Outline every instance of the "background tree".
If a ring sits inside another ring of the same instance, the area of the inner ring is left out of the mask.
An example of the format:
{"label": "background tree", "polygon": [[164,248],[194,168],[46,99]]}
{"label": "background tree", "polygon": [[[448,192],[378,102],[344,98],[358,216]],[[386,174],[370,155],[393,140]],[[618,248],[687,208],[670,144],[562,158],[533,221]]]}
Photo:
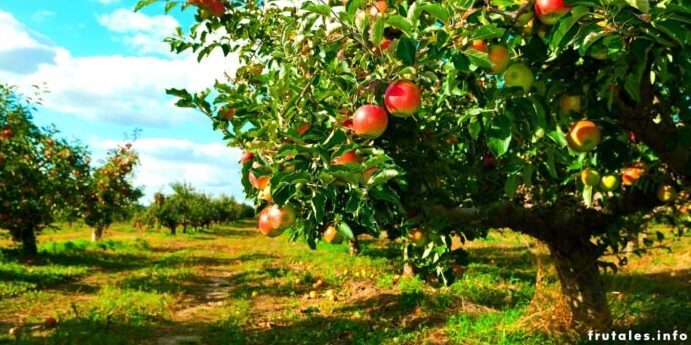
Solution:
{"label": "background tree", "polygon": [[19,96],[14,88],[0,84],[0,228],[9,230],[14,240],[22,243],[23,251],[28,255],[37,255],[36,234],[52,224],[57,211],[63,214],[78,214],[79,196],[84,189],[89,175],[89,160],[85,148],[65,141],[56,137],[57,131],[52,128],[39,128],[33,123],[31,112],[35,110],[30,99],[26,100]]}
{"label": "background tree", "polygon": [[170,195],[156,194],[154,200],[148,211],[158,223],[171,230],[171,234],[175,234],[177,226],[183,225],[183,232],[187,232],[187,227],[191,226],[194,230],[204,229],[208,230],[214,223],[219,224],[232,222],[244,218],[252,217],[255,213],[252,207],[237,202],[234,198],[223,195],[217,198],[195,191],[191,185],[177,182],[170,185],[173,191]]}
{"label": "background tree", "polygon": [[[206,115],[233,146],[245,148],[242,185],[261,211],[298,216],[288,232],[292,240],[303,236],[311,248],[331,224],[351,242],[360,233],[379,234],[380,229],[393,229],[405,235],[403,252],[408,263],[422,276],[448,283],[454,280],[454,265],[465,263],[465,251],[452,248],[452,236],[463,242],[484,236],[491,227],[507,227],[538,239],[548,246],[577,327],[607,329],[611,323],[604,285],[599,274],[599,259],[604,253],[616,254],[642,231],[650,217],[668,220],[676,236],[685,228],[674,210],[688,201],[688,180],[691,175],[690,91],[691,53],[689,48],[691,11],[682,1],[581,1],[539,0],[534,3],[466,1],[305,1],[300,8],[278,6],[271,2],[233,2],[214,0],[187,2],[199,7],[196,25],[167,39],[175,53],[193,50],[201,60],[215,49],[239,54],[241,65],[235,76],[214,84],[213,91],[168,90],[182,107],[195,107]],[[283,230],[281,219],[260,218],[260,229],[271,236]],[[140,1],[138,8],[155,1]]]}
{"label": "background tree", "polygon": [[128,143],[110,151],[103,165],[94,170],[88,184],[84,190],[82,213],[86,224],[93,228],[92,235],[92,241],[101,241],[103,230],[108,228],[119,216],[124,216],[132,205],[144,194],[132,185],[134,170],[139,161],[137,153],[131,149],[132,145]]}

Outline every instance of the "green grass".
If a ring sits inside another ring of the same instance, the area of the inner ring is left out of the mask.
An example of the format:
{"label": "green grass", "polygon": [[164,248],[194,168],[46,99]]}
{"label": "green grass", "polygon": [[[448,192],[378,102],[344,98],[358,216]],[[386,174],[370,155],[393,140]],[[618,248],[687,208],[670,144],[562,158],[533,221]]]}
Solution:
{"label": "green grass", "polygon": [[[449,287],[433,288],[417,277],[399,277],[403,266],[399,247],[377,239],[364,240],[360,256],[350,256],[346,245],[319,244],[317,251],[309,250],[304,243],[290,243],[284,238],[268,239],[257,235],[252,221],[173,236],[164,231],[137,232],[121,224],[108,231],[102,243],[88,241],[89,230],[77,224],[61,232],[49,231],[40,236],[40,258],[28,261],[22,258],[6,237],[0,237],[0,331],[0,344],[16,344],[6,333],[12,325],[22,325],[25,331],[19,344],[156,344],[167,340],[185,344],[568,344],[572,338],[548,326],[526,328],[524,318],[533,313],[537,255],[542,256],[545,278],[540,291],[556,294],[559,287],[546,251],[527,238],[508,232],[492,232],[489,238],[468,244],[471,260],[462,278]],[[616,329],[654,329],[690,331],[689,237],[672,244],[673,252],[656,252],[640,259],[631,258],[630,265],[617,275],[605,275]],[[58,317],[60,326],[50,330],[40,327],[45,316]],[[328,289],[336,293],[337,301],[327,299]],[[308,298],[312,290],[318,298]],[[322,286],[313,285],[321,279]]]}

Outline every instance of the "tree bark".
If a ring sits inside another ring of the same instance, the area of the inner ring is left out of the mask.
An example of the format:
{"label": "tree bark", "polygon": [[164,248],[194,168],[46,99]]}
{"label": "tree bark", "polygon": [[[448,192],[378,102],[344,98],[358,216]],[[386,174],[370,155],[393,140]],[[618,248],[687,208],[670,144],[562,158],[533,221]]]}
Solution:
{"label": "tree bark", "polygon": [[607,330],[611,328],[612,320],[606,296],[606,289],[598,268],[597,261],[599,255],[595,246],[588,240],[567,243],[563,241],[560,245],[548,243],[560,281],[563,296],[565,297],[572,313],[572,326],[578,331],[599,330]]}
{"label": "tree bark", "polygon": [[358,240],[356,236],[353,240],[349,240],[349,251],[350,255],[354,256],[359,254],[360,252],[360,245]]}
{"label": "tree bark", "polygon": [[36,256],[38,253],[35,233],[33,227],[28,227],[21,229],[21,238],[23,250],[24,254],[28,256]]}
{"label": "tree bark", "polygon": [[98,227],[93,229],[92,230],[91,239],[94,243],[95,242],[101,241],[103,233],[103,228]]}

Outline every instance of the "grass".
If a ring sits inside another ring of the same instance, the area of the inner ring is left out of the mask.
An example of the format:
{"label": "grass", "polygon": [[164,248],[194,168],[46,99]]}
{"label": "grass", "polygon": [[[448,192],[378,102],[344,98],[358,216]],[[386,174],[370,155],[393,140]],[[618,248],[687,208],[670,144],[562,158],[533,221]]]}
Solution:
{"label": "grass", "polygon": [[[257,235],[250,220],[228,226],[214,227],[209,232],[172,235],[162,232],[138,232],[122,223],[107,232],[102,243],[88,242],[89,230],[77,224],[57,232],[49,231],[40,236],[39,259],[24,260],[6,237],[0,237],[0,344],[423,344],[559,344],[578,343],[578,336],[566,332],[556,277],[544,247],[523,236],[508,232],[492,232],[489,237],[466,245],[472,257],[463,278],[450,286],[434,289],[417,277],[399,277],[402,267],[398,247],[380,239],[365,239],[360,256],[348,256],[346,245],[319,244],[317,251],[310,251],[304,243],[290,243],[284,238],[269,239]],[[690,238],[670,243],[672,252],[657,251],[641,258],[632,258],[619,274],[605,276],[616,329],[689,331],[691,291],[689,287]],[[60,320],[57,329],[47,329],[41,324],[48,315]],[[9,328],[18,325],[24,330],[18,341],[6,335]],[[328,290],[334,291],[337,301],[328,298]],[[310,299],[311,290],[318,295]]]}

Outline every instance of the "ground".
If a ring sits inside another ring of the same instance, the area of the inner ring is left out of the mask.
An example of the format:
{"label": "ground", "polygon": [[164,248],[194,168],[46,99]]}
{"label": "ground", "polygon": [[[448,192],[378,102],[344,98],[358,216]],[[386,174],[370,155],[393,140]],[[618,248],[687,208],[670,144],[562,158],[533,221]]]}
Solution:
{"label": "ground", "polygon": [[[347,245],[320,244],[315,252],[301,242],[291,243],[284,237],[267,239],[254,230],[255,221],[249,220],[207,231],[172,236],[162,231],[138,232],[123,224],[107,232],[103,243],[90,243],[88,228],[64,226],[60,231],[47,231],[39,237],[40,258],[23,259],[3,231],[0,237],[0,344],[187,344],[557,344],[578,343],[578,335],[566,331],[568,316],[560,300],[554,271],[544,247],[526,237],[510,232],[493,231],[487,239],[466,244],[472,258],[461,279],[449,287],[435,288],[416,278],[398,277],[402,268],[397,244],[377,239],[366,239],[360,256],[348,256]],[[666,243],[672,251],[658,249],[641,258],[631,257],[619,273],[605,275],[617,330],[681,331],[691,335],[691,239],[687,237]],[[57,317],[58,326],[47,330],[42,321],[47,317]],[[12,326],[23,327],[19,341],[7,334]]]}

